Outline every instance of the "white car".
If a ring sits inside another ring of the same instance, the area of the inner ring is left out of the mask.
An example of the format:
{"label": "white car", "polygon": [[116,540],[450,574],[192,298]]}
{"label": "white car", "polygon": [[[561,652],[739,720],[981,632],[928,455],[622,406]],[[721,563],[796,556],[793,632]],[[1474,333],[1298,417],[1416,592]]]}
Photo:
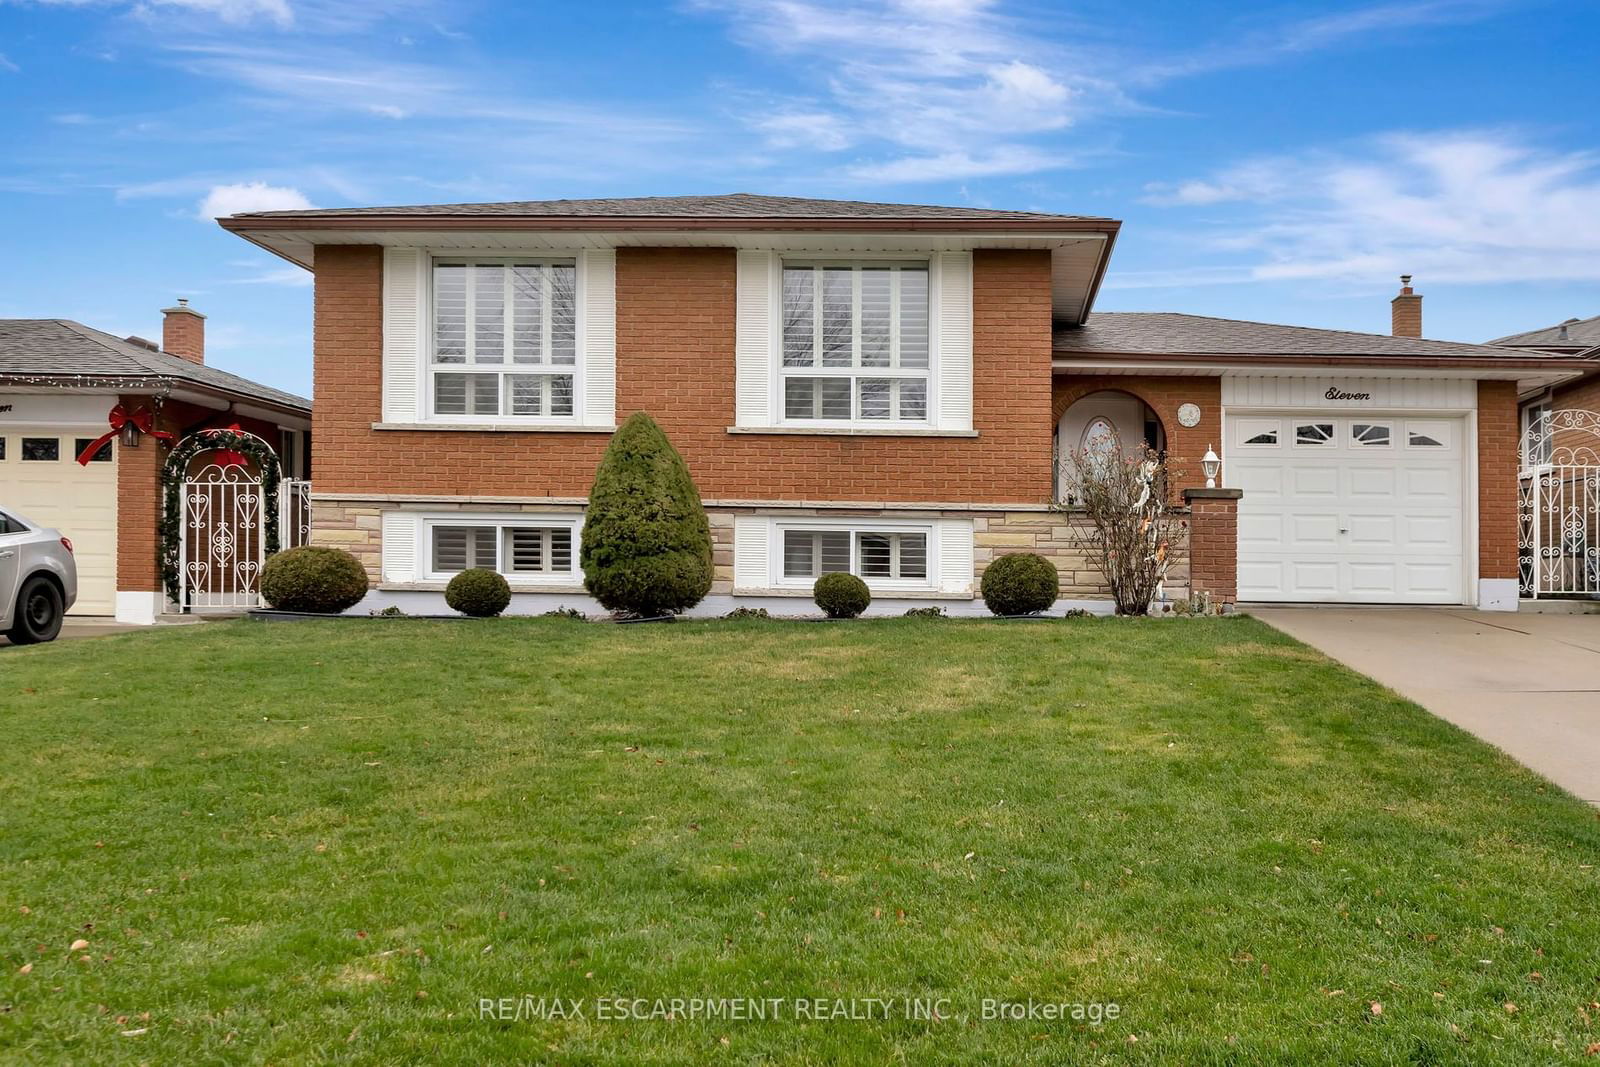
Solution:
{"label": "white car", "polygon": [[77,574],[70,541],[57,530],[40,526],[13,512],[0,510],[0,630],[15,644],[30,644],[52,640],[59,634],[65,614],[75,601],[77,593]]}

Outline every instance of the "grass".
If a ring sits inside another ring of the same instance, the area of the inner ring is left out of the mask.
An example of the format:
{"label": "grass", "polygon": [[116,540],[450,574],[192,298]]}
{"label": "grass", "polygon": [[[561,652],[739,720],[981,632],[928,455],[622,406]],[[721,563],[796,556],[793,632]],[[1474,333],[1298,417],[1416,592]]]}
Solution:
{"label": "grass", "polygon": [[[902,620],[830,625],[751,621],[622,628],[546,619],[470,622],[223,623],[0,651],[0,969],[0,1059],[48,1062],[1036,1062],[1546,1062],[1581,1059],[1600,1035],[1600,825],[1593,810],[1422,710],[1252,620],[981,622]],[[785,998],[775,1020],[600,1021],[595,998]],[[983,999],[1117,1003],[1114,1021],[984,1021]],[[795,1019],[797,998],[896,998],[889,1017],[854,1022]],[[481,998],[582,998],[583,1019],[482,1019]],[[903,998],[943,999],[939,1021],[903,1019]]]}

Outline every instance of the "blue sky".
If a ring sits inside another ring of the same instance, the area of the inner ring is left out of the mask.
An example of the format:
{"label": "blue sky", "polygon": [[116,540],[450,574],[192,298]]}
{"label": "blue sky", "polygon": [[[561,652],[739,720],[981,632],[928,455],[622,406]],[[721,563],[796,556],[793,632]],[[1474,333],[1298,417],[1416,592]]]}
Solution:
{"label": "blue sky", "polygon": [[1429,336],[1472,341],[1600,312],[1600,110],[1590,43],[1600,34],[1600,5],[1588,1],[1442,0],[1357,4],[1084,1],[1068,4],[922,0],[848,6],[820,0],[696,0],[675,4],[484,3],[424,0],[0,0],[0,229],[4,230],[0,317],[70,317],[113,332],[159,337],[158,309],[182,294],[209,315],[209,362],[297,392],[310,391],[311,279],[219,229],[210,215],[262,208],[746,191],[1100,214],[1126,221],[1099,309],[1167,310],[1384,332],[1398,273],[1415,273]]}

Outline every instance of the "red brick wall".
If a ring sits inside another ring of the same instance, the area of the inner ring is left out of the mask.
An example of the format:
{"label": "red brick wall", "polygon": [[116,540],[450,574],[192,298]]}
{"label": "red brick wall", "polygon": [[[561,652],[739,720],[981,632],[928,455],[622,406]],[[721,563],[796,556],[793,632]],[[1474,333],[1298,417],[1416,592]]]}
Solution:
{"label": "red brick wall", "polygon": [[1237,500],[1227,499],[1195,498],[1191,504],[1190,529],[1190,588],[1194,593],[1207,592],[1214,603],[1233,603],[1237,596]]}
{"label": "red brick wall", "polygon": [[[1208,446],[1222,454],[1221,396],[1220,377],[1102,376],[1058,376],[1053,385],[1051,429],[1073,403],[1091,393],[1108,390],[1125,392],[1142,400],[1156,413],[1166,432],[1174,498],[1184,489],[1204,486],[1205,480],[1200,462]],[[1194,403],[1201,409],[1201,419],[1194,428],[1185,428],[1178,423],[1177,408],[1185,403]],[[1227,468],[1224,464],[1218,485],[1229,486]]]}
{"label": "red brick wall", "polygon": [[[842,499],[1012,503],[1044,501],[1050,493],[1050,260],[1044,251],[980,251],[974,255],[974,438],[864,437],[728,434],[734,419],[735,253],[730,249],[622,249],[617,258],[617,407],[619,420],[640,409],[656,418],[685,457],[704,497],[719,499]],[[373,431],[381,406],[381,250],[363,246],[321,246],[317,256],[314,437],[317,443],[316,485],[319,492],[515,496],[585,496],[608,438],[602,434]]]}
{"label": "red brick wall", "polygon": [[1552,410],[1576,409],[1600,412],[1600,373],[1595,373],[1584,379],[1553,390]]}
{"label": "red brick wall", "polygon": [[1479,545],[1479,577],[1484,578],[1514,578],[1518,576],[1517,553],[1517,485],[1519,426],[1516,383],[1507,381],[1479,381],[1478,386]]}

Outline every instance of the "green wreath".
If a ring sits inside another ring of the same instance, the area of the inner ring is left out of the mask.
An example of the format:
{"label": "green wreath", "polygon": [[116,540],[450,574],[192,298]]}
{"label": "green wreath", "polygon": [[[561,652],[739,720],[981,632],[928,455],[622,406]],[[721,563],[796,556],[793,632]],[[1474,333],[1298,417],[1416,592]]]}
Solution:
{"label": "green wreath", "polygon": [[165,461],[162,477],[164,508],[161,524],[159,562],[167,595],[174,603],[180,600],[179,565],[183,507],[183,485],[188,467],[194,456],[210,450],[231,450],[253,459],[259,468],[265,515],[265,554],[269,557],[278,552],[280,546],[278,500],[281,471],[279,460],[274,450],[259,437],[242,431],[221,428],[196,431],[175,446]]}

